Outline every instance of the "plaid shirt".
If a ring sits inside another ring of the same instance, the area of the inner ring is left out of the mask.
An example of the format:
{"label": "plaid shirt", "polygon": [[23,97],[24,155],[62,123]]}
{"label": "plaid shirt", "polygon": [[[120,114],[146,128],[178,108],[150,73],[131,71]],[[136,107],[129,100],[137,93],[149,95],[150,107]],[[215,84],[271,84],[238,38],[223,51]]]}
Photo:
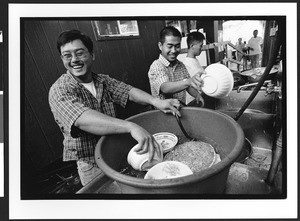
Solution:
{"label": "plaid shirt", "polygon": [[153,62],[150,67],[148,74],[149,80],[150,82],[151,92],[153,96],[161,98],[161,99],[174,98],[186,103],[186,90],[181,91],[173,94],[172,95],[168,94],[163,94],[160,90],[161,85],[165,82],[174,81],[179,81],[190,77],[190,76],[186,68],[182,62],[178,60],[175,61],[177,62],[173,65],[160,54],[158,59]]}
{"label": "plaid shirt", "polygon": [[118,104],[125,108],[129,96],[128,94],[132,87],[124,83],[111,78],[107,75],[98,75],[93,73],[92,77],[94,82],[97,94],[95,97],[81,84],[75,80],[68,70],[67,73],[63,74],[51,87],[49,93],[49,102],[51,110],[58,125],[64,137],[63,146],[64,144],[63,159],[64,161],[75,160],[82,160],[87,162],[92,165],[96,166],[94,158],[94,149],[100,137],[81,130],[73,125],[74,123],[83,112],[90,109],[96,110],[112,117],[116,117],[114,103]]}

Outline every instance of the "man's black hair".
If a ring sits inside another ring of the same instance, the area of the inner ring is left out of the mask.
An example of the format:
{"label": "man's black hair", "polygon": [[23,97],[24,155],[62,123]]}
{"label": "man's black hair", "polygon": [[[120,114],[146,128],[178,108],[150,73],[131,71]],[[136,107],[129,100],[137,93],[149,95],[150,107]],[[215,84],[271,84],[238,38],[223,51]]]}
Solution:
{"label": "man's black hair", "polygon": [[165,40],[166,35],[167,36],[171,36],[180,37],[181,40],[182,36],[179,30],[172,26],[168,26],[164,28],[160,31],[160,42],[163,44]]}
{"label": "man's black hair", "polygon": [[60,55],[61,53],[61,46],[78,39],[82,41],[82,42],[91,54],[93,51],[93,43],[90,37],[82,33],[78,30],[66,30],[68,31],[63,31],[59,36],[57,40],[57,48],[59,52]]}
{"label": "man's black hair", "polygon": [[205,36],[200,32],[192,32],[188,34],[187,41],[188,48],[190,48],[191,44],[196,41],[200,42],[204,40],[205,40]]}

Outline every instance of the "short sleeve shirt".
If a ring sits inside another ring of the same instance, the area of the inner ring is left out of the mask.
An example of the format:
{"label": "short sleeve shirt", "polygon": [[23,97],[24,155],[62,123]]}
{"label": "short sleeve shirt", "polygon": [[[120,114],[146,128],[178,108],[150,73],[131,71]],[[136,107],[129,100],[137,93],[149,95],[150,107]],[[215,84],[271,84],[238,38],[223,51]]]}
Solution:
{"label": "short sleeve shirt", "polygon": [[116,117],[115,104],[125,107],[129,96],[129,92],[133,86],[129,85],[112,78],[107,75],[98,75],[93,73],[92,77],[96,88],[96,97],[73,77],[71,73],[68,71],[60,77],[51,87],[49,93],[49,104],[55,120],[59,127],[64,137],[63,143],[64,147],[63,156],[63,161],[74,160],[82,160],[96,166],[94,158],[94,150],[100,137],[96,135],[83,131],[73,125],[75,122],[82,113],[87,110],[92,109],[108,115],[112,117]]}
{"label": "short sleeve shirt", "polygon": [[188,72],[186,68],[182,62],[177,60],[176,61],[174,65],[173,65],[166,59],[160,54],[159,58],[152,63],[148,72],[149,82],[150,82],[151,94],[156,97],[163,99],[174,98],[179,100],[185,103],[186,101],[186,90],[181,91],[173,94],[172,95],[168,94],[165,94],[160,91],[160,88],[163,83],[172,81],[179,81],[190,77]]}
{"label": "short sleeve shirt", "polygon": [[261,44],[263,44],[263,39],[261,37],[257,36],[256,38],[253,37],[249,40],[248,45],[250,47],[254,49],[255,50],[249,50],[249,55],[256,55],[261,53]]}

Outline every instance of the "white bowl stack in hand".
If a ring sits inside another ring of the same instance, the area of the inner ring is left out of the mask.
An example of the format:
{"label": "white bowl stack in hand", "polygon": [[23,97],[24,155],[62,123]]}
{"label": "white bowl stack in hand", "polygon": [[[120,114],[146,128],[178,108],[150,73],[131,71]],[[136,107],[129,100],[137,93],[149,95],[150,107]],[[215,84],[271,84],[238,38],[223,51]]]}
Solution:
{"label": "white bowl stack in hand", "polygon": [[215,63],[206,67],[205,72],[206,70],[206,74],[202,74],[201,78],[203,79],[204,84],[202,88],[202,90],[207,96],[218,98],[227,96],[232,90],[233,89],[234,81],[233,75],[230,69],[224,65],[219,63]]}

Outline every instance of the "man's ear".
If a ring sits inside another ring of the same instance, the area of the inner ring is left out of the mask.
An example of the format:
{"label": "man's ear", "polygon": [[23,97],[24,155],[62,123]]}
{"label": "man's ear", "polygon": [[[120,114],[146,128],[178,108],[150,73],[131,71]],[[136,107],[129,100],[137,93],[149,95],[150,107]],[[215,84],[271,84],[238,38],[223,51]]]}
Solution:
{"label": "man's ear", "polygon": [[163,46],[161,42],[158,42],[158,46],[160,50],[161,52],[162,50],[162,46]]}

